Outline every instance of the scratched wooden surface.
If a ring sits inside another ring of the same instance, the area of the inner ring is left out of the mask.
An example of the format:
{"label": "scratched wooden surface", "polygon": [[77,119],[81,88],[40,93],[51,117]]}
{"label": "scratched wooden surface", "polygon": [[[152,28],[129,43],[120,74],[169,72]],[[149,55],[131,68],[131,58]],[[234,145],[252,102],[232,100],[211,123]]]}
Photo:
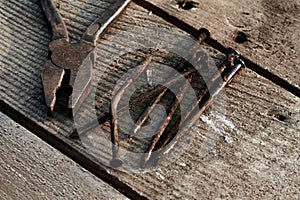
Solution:
{"label": "scratched wooden surface", "polygon": [[63,197],[69,199],[86,199],[86,197],[97,199],[128,199],[112,187],[100,180],[76,163],[47,144],[0,112],[0,131],[1,165],[0,169],[1,173],[0,178],[1,182],[0,187],[0,199],[57,199]]}
{"label": "scratched wooden surface", "polygon": [[[94,157],[94,161],[115,177],[132,188],[142,196],[151,199],[160,199],[179,198],[188,199],[211,198],[241,198],[245,197],[270,198],[278,197],[296,199],[299,194],[299,123],[300,114],[299,107],[300,103],[299,99],[245,68],[231,83],[226,92],[207,114],[201,116],[195,127],[190,134],[194,136],[192,143],[186,151],[174,162],[165,167],[145,173],[122,172],[105,168],[101,164],[110,160],[110,144],[104,141],[107,148],[103,148],[102,157]],[[0,73],[1,79],[0,88],[2,100],[34,121],[90,158],[97,153],[84,148],[80,142],[67,138],[76,125],[70,120],[61,115],[54,119],[47,117],[43,99],[40,78],[43,63],[48,56],[47,45],[50,37],[48,28],[37,0],[11,3],[6,1],[1,2],[1,27],[3,32],[0,44],[1,52]],[[153,44],[159,46],[158,40],[174,44],[174,34],[184,38],[188,36],[147,11],[132,3],[127,10],[99,41],[100,47],[106,50],[98,60],[95,70],[96,74],[111,67],[110,59],[119,56],[119,52],[132,50],[132,44],[138,43],[131,39],[140,33],[140,43],[144,42],[143,36],[149,37]],[[88,1],[59,1],[60,9],[69,29],[72,39],[77,40],[88,24],[109,4],[90,0]],[[106,104],[99,103],[110,100],[109,96],[96,96],[96,100],[103,109],[108,109]],[[124,60],[119,66],[127,69],[138,63]],[[266,56],[265,62],[280,61]],[[121,68],[112,77],[119,77],[123,72]],[[209,50],[210,55],[218,57],[216,52]],[[148,34],[153,30],[157,30],[152,34]],[[228,41],[218,37],[223,42]],[[21,20],[26,16],[27,21]],[[216,34],[223,35],[216,30]]]}

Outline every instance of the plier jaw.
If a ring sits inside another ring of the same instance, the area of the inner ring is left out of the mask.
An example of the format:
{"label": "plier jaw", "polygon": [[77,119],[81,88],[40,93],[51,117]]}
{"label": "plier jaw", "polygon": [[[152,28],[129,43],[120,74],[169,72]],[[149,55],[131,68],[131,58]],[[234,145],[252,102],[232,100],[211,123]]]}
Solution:
{"label": "plier jaw", "polygon": [[[70,91],[61,91],[64,93],[68,92],[71,94],[68,98],[68,105],[67,105],[70,117],[74,115],[88,94],[91,89],[91,76],[92,68],[94,63],[94,59],[93,50],[95,46],[91,43],[83,41],[73,44],[69,43],[66,39],[63,38],[52,41],[49,45],[49,49],[51,52],[51,59],[45,62],[43,71],[41,76],[43,85],[46,104],[48,108],[48,113],[50,116],[54,116],[54,110],[56,102],[59,97],[57,97],[57,92],[60,88],[69,88]],[[62,87],[62,83],[67,84]]]}
{"label": "plier jaw", "polygon": [[50,61],[52,60],[47,60],[44,64],[44,69],[41,75],[43,89],[44,93],[45,101],[48,111],[48,115],[50,116],[54,116],[54,109],[56,102],[56,94],[58,90],[61,86],[65,73],[65,69],[59,68]]}
{"label": "plier jaw", "polygon": [[53,117],[56,104],[58,91],[63,88],[70,88],[70,91],[62,91],[63,93],[68,92],[68,108],[70,116],[74,116],[74,115],[84,100],[89,94],[91,87],[92,68],[95,61],[94,51],[97,39],[103,31],[126,7],[130,2],[130,0],[118,0],[111,6],[97,19],[89,26],[78,43],[70,43],[67,29],[63,20],[52,0],[41,0],[41,4],[52,29],[52,40],[49,45],[49,49],[51,53],[51,58],[44,63],[44,69],[41,76],[45,99],[49,115]]}

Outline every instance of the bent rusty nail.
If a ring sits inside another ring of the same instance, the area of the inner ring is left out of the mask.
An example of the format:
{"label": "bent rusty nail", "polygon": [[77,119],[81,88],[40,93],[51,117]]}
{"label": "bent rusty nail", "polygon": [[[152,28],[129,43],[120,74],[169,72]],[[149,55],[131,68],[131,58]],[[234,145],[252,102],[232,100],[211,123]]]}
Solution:
{"label": "bent rusty nail", "polygon": [[[179,139],[183,137],[188,130],[193,126],[200,116],[211,103],[217,94],[231,81],[233,77],[240,68],[244,66],[243,61],[239,59],[239,53],[233,50],[229,53],[228,57],[222,65],[221,68],[223,69],[229,67],[230,69],[226,74],[228,78],[226,81],[223,81],[222,73],[218,72],[213,76],[212,80],[206,90],[204,94],[199,96],[196,104],[193,105],[191,111],[186,114],[179,123],[170,130],[168,134],[164,139],[164,140],[159,142],[155,149],[155,150],[163,150],[162,155],[170,151],[169,150],[175,146],[174,144],[178,142]],[[172,142],[167,149],[161,149],[167,145],[167,144]],[[181,127],[183,127],[181,131],[177,133]],[[199,111],[196,106],[200,107]],[[217,77],[219,81],[215,81]]]}
{"label": "bent rusty nail", "polygon": [[118,91],[114,96],[111,102],[111,115],[112,115],[111,119],[112,149],[113,156],[112,157],[111,166],[115,167],[119,167],[122,165],[122,161],[119,156],[119,149],[118,128],[118,118],[117,114],[118,112],[117,108],[118,104],[126,90],[145,70],[149,64],[152,60],[152,56],[148,56],[143,62],[137,69],[136,73],[133,74],[124,84]]}
{"label": "bent rusty nail", "polygon": [[173,137],[177,132],[179,129],[183,124],[183,122],[187,120],[190,115],[191,117],[191,115],[193,111],[198,106],[205,95],[205,94],[209,92],[209,88],[212,88],[212,85],[216,83],[216,81],[223,81],[222,77],[221,76],[222,72],[225,70],[228,59],[222,63],[217,72],[213,75],[206,88],[202,93],[202,95],[200,95],[197,97],[197,101],[191,105],[192,108],[190,112],[187,112],[185,116],[182,118],[181,118],[180,122],[177,122],[167,134],[166,137],[164,137],[162,141],[159,141],[155,147],[156,152],[157,151],[164,147]]}
{"label": "bent rusty nail", "polygon": [[[157,148],[154,149],[159,150],[165,146],[173,137],[177,132],[179,128],[183,126],[192,114],[196,110],[196,106],[199,106],[202,110],[203,108],[201,106],[207,97],[207,93],[210,98],[211,98],[215,96],[230,80],[233,76],[238,70],[242,66],[244,66],[244,63],[239,59],[239,55],[240,55],[237,51],[231,50],[226,60],[224,61],[219,69],[212,78],[207,87],[203,95],[199,95],[198,99],[196,103],[192,105],[192,107],[191,111],[186,114],[177,125],[172,128],[166,136],[164,141],[160,141],[156,147]],[[232,68],[232,64],[234,66],[232,70],[228,73],[229,77],[230,78],[226,80],[228,81],[223,82],[223,73],[227,66],[228,67]],[[199,110],[200,115],[205,109],[203,111]],[[206,108],[209,104],[209,103],[204,107]],[[191,126],[194,123],[190,122]]]}
{"label": "bent rusty nail", "polygon": [[169,110],[167,118],[164,121],[160,126],[158,130],[154,136],[150,144],[146,150],[144,155],[142,158],[141,162],[141,166],[144,168],[151,155],[151,153],[154,148],[156,144],[159,140],[165,130],[166,129],[174,114],[184,97],[186,93],[190,86],[190,83],[193,77],[191,75],[186,81],[177,98],[175,98]]}
{"label": "bent rusty nail", "polygon": [[144,111],[136,121],[129,134],[129,139],[132,139],[133,135],[137,133],[141,128],[143,125],[147,120],[157,104],[161,101],[161,99],[165,93],[168,89],[169,88],[165,87],[162,92],[160,92],[158,96],[153,100],[152,101],[150,104]]}

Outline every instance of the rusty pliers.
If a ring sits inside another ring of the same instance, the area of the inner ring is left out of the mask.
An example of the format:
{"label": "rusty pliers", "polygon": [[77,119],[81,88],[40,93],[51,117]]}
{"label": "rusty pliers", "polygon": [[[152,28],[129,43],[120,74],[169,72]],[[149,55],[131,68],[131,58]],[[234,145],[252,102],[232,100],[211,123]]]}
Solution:
{"label": "rusty pliers", "polygon": [[[69,97],[68,108],[71,115],[75,113],[89,93],[91,86],[91,71],[95,60],[94,51],[96,45],[96,41],[99,36],[110,23],[124,10],[131,0],[118,0],[113,4],[97,19],[89,26],[81,38],[79,42],[74,44],[69,42],[68,32],[65,24],[58,10],[55,6],[53,0],[41,0],[41,4],[45,14],[52,28],[52,39],[48,46],[51,53],[51,58],[44,63],[44,69],[41,76],[45,99],[49,115],[53,116],[57,97],[57,91],[62,85],[64,77],[67,77],[67,82],[71,89],[71,93]],[[75,82],[76,80],[76,88],[74,88]]]}

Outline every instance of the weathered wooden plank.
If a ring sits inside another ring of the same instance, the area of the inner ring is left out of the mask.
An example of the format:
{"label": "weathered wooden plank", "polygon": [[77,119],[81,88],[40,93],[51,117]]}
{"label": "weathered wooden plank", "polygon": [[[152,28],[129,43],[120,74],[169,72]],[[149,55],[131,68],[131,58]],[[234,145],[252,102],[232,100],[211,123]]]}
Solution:
{"label": "weathered wooden plank", "polygon": [[0,187],[0,199],[55,199],[59,198],[78,199],[128,199],[106,183],[100,180],[89,172],[64,155],[59,152],[13,121],[4,114],[0,113],[0,153],[1,159],[0,172],[1,170],[0,178],[1,182]]}
{"label": "weathered wooden plank", "polygon": [[[154,4],[165,10],[172,15],[175,16],[193,26],[197,28],[204,27],[208,29],[212,32],[212,36],[226,46],[234,48],[240,51],[244,56],[248,57],[262,66],[296,86],[300,88],[299,75],[300,71],[299,64],[299,39],[298,41],[300,24],[299,20],[300,12],[300,6],[299,1],[295,0],[287,2],[279,0],[275,1],[266,0],[252,1],[245,1],[199,0],[193,1],[198,3],[197,7],[190,10],[179,9],[177,5],[177,0],[164,1],[158,0],[149,0]],[[247,35],[248,41],[241,43],[234,42],[238,32],[242,32]]]}
{"label": "weathered wooden plank", "polygon": [[[2,54],[1,65],[1,99],[42,127],[45,133],[51,133],[50,138],[57,137],[75,150],[67,150],[69,156],[81,156],[77,161],[102,178],[108,181],[107,173],[111,176],[111,184],[121,190],[124,185],[120,186],[120,182],[124,183],[141,196],[155,199],[168,198],[176,198],[195,199],[211,197],[229,197],[240,198],[252,195],[259,197],[271,198],[280,196],[290,198],[297,198],[297,189],[299,185],[299,157],[299,99],[272,84],[268,81],[248,70],[244,71],[237,76],[226,91],[226,96],[213,106],[213,110],[202,117],[190,134],[195,137],[187,151],[182,154],[178,160],[165,167],[145,173],[122,172],[106,168],[101,164],[107,164],[111,157],[108,123],[103,125],[104,133],[98,141],[91,141],[102,147],[91,152],[77,141],[64,137],[71,133],[75,125],[68,119],[60,115],[55,119],[47,118],[39,76],[43,62],[47,56],[47,39],[31,33],[34,28],[26,28],[20,33],[17,28],[8,24],[5,30],[14,30],[15,35],[22,39],[22,34],[26,36],[26,43],[12,38],[9,44],[1,40],[0,46],[3,50],[5,46],[10,46],[10,50]],[[113,57],[119,58],[120,53],[136,50],[135,43],[139,49],[146,43],[145,36],[150,38],[151,44],[161,48],[159,40],[172,44],[176,43],[178,37],[190,37],[136,5],[132,4],[127,10],[99,41],[99,56],[94,70],[97,89],[95,103],[100,113],[109,110],[108,103],[111,97],[113,84],[130,69],[136,66],[142,59],[142,55],[128,56],[123,56],[119,64],[111,61]],[[39,7],[35,7],[35,21],[29,20],[23,23],[23,27],[30,27],[34,24],[42,29],[38,33],[47,35],[48,30]],[[26,0],[24,12],[37,5]],[[16,22],[20,20],[14,15],[10,15],[10,21]],[[31,46],[40,50],[33,53],[27,50]],[[220,57],[215,51],[211,51],[210,55],[216,58]],[[93,158],[88,164],[84,163],[83,154],[87,160]],[[281,114],[287,118],[283,122],[278,120],[275,116],[282,120]],[[98,134],[97,129],[91,131],[89,135]],[[77,35],[75,30],[70,29],[71,34]],[[5,13],[6,7],[1,7],[1,12]],[[23,49],[22,54],[17,53],[17,49]],[[60,145],[56,147],[63,149],[65,145]],[[84,119],[93,117],[86,115]],[[178,36],[174,41],[174,35]]]}

